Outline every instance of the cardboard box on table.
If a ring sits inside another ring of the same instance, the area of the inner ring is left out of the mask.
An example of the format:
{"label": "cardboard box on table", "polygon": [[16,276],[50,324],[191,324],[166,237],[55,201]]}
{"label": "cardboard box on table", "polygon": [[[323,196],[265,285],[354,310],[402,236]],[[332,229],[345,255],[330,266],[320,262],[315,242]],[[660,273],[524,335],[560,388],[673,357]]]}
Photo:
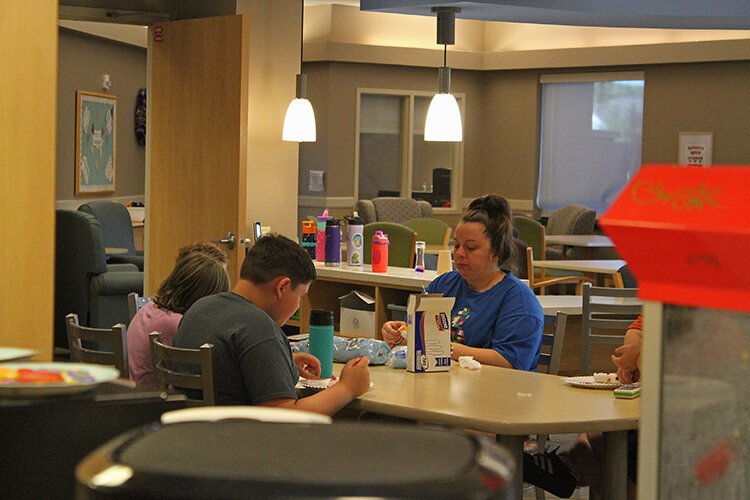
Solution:
{"label": "cardboard box on table", "polygon": [[375,299],[368,294],[358,291],[353,291],[343,296],[339,297],[340,305],[340,325],[339,330],[342,332],[352,334],[363,337],[375,338],[376,334],[376,328]]}
{"label": "cardboard box on table", "polygon": [[712,498],[750,498],[750,384],[750,274],[747,257],[750,241],[750,170],[749,166],[680,167],[668,165],[645,165],[599,221],[638,280],[639,296],[644,302],[644,318],[641,377],[643,384],[639,432],[638,497],[643,499]]}
{"label": "cardboard box on table", "polygon": [[407,308],[407,370],[413,372],[425,372],[448,371],[451,365],[451,312],[455,298],[449,297],[444,297],[440,294],[410,295]]}

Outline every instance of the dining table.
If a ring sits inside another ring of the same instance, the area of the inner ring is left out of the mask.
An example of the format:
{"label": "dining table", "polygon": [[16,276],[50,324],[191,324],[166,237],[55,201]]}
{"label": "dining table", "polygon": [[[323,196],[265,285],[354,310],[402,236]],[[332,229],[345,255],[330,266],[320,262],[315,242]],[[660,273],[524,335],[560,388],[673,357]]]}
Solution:
{"label": "dining table", "polygon": [[566,256],[566,249],[571,247],[583,248],[584,259],[588,260],[595,259],[599,249],[606,248],[614,248],[614,244],[610,238],[604,235],[545,235],[545,245],[560,245],[564,248],[562,254]]}
{"label": "dining table", "polygon": [[[514,478],[514,491],[516,498],[522,498],[523,460],[523,442],[531,434],[602,432],[605,452],[602,468],[602,498],[621,500],[626,498],[627,431],[638,428],[640,405],[639,399],[626,400],[615,398],[611,389],[598,389],[574,387],[565,383],[563,378],[552,375],[488,366],[475,370],[464,369],[454,363],[448,372],[414,373],[385,366],[370,366],[371,389],[351,403],[353,409],[398,418],[493,434],[513,453],[517,468]],[[336,363],[335,370],[339,375],[342,365]]]}
{"label": "dining table", "polygon": [[541,269],[550,269],[581,272],[590,277],[595,279],[599,275],[611,278],[614,282],[614,277],[625,264],[626,266],[626,261],[618,259],[595,259],[591,260],[533,260],[533,267]]}

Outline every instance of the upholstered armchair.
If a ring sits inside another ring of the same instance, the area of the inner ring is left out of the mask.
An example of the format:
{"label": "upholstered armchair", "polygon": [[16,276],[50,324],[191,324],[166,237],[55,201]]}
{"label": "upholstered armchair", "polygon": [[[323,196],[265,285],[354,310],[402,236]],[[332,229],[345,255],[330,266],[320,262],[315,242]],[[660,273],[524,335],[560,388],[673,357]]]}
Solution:
{"label": "upholstered armchair", "polygon": [[402,223],[408,220],[423,217],[432,217],[433,212],[432,207],[429,202],[422,200],[416,200],[408,198],[390,197],[379,197],[371,200],[366,200],[362,199],[358,201],[356,209],[365,224],[373,222],[391,222]]}
{"label": "upholstered armchair", "polygon": [[135,250],[131,217],[126,207],[120,203],[112,201],[93,201],[80,206],[78,210],[92,215],[99,221],[105,247],[123,248],[127,250],[127,254],[110,255],[107,261],[111,264],[126,263],[135,264],[141,272],[144,267],[144,260],[143,253]]}
{"label": "upholstered armchair", "polygon": [[[547,235],[585,235],[592,234],[596,220],[596,211],[583,205],[571,204],[560,208],[552,212],[548,219],[545,231]],[[562,247],[556,246],[548,245],[546,249],[546,258],[551,260],[570,259],[583,259],[583,249],[577,248],[569,248],[564,256]]]}
{"label": "upholstered armchair", "polygon": [[101,228],[96,218],[89,214],[81,211],[56,210],[55,320],[55,347],[67,348],[68,343],[65,317],[71,313],[77,314],[81,324],[90,327],[109,328],[118,323],[129,324],[129,317],[127,296],[131,291],[143,295],[143,274],[134,264],[107,264]]}

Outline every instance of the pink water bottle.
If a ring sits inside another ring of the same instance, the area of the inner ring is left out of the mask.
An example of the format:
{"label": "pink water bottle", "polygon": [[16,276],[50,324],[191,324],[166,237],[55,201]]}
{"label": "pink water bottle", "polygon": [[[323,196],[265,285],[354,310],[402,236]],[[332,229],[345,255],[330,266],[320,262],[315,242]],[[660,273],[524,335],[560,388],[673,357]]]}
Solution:
{"label": "pink water bottle", "polygon": [[376,230],[372,240],[372,272],[387,272],[388,262],[388,250],[389,242],[388,235],[383,233],[381,230]]}
{"label": "pink water bottle", "polygon": [[325,250],[326,246],[326,222],[332,218],[328,216],[328,210],[326,209],[321,216],[317,217],[316,249],[316,260],[324,263],[326,254]]}

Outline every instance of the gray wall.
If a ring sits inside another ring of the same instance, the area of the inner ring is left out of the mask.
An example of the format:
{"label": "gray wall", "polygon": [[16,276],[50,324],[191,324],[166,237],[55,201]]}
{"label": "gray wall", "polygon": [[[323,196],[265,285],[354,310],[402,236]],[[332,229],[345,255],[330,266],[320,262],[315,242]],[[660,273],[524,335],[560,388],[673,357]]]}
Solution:
{"label": "gray wall", "polygon": [[[135,102],[138,89],[146,86],[146,49],[103,39],[61,28],[59,35],[57,134],[57,172],[56,200],[74,200],[79,204],[95,198],[118,198],[142,200],[145,190],[145,148],[138,145],[134,133],[134,118]],[[117,110],[116,193],[109,195],[74,196],[75,174],[76,90],[102,92],[101,82],[103,74],[109,74],[113,85],[107,93],[117,97]]]}

